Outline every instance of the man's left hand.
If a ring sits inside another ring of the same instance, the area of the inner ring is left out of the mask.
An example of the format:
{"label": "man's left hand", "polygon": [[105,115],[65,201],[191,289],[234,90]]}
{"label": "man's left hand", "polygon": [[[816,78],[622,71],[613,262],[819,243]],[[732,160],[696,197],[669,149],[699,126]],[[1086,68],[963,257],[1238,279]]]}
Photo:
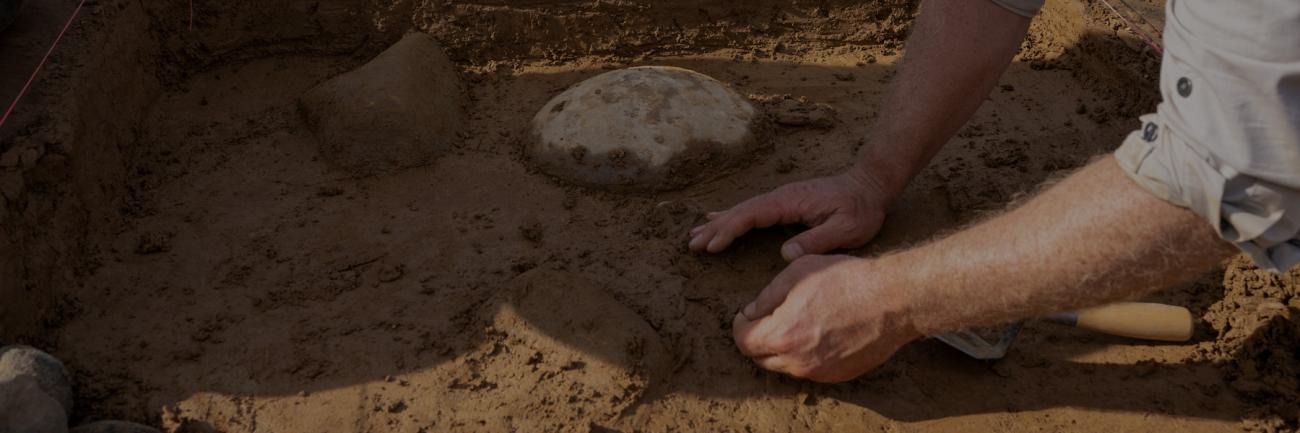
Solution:
{"label": "man's left hand", "polygon": [[905,297],[892,294],[877,273],[871,271],[869,260],[845,256],[813,256],[797,259],[767,286],[755,301],[745,307],[734,319],[733,334],[738,348],[763,368],[819,382],[838,382],[853,379],[873,369],[888,359],[903,345],[921,336],[908,318]]}

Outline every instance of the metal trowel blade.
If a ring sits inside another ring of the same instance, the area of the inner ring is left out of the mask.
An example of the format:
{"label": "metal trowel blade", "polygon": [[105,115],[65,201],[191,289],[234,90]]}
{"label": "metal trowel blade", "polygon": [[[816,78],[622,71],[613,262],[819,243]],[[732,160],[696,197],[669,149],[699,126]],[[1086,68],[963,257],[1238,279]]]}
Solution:
{"label": "metal trowel blade", "polygon": [[1022,326],[1022,322],[1015,322],[1010,326],[996,343],[991,343],[973,332],[964,330],[934,334],[930,336],[941,341],[976,359],[985,360],[996,360],[1004,357],[1020,331]]}

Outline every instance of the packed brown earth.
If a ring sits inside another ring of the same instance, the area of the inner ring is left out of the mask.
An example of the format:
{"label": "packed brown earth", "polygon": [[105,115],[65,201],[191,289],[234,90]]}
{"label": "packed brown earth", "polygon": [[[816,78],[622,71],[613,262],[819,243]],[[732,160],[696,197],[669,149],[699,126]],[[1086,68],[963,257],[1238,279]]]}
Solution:
{"label": "packed brown earth", "polygon": [[[1237,257],[1195,282],[1166,289],[1152,299],[1189,307],[1200,320],[1193,343],[1151,344],[1089,334],[1048,324],[1030,323],[1006,359],[989,365],[930,340],[913,343],[880,369],[848,384],[819,385],[761,372],[733,348],[729,318],[783,268],[778,245],[798,228],[768,229],[749,236],[724,255],[688,254],[684,235],[704,214],[790,181],[837,172],[847,166],[876,119],[917,5],[908,1],[392,1],[370,0],[195,2],[192,29],[187,4],[102,0],[89,4],[12,122],[0,129],[0,340],[35,345],[62,359],[77,377],[74,423],[123,418],[178,432],[434,431],[890,431],[1295,431],[1300,415],[1300,272],[1272,275]],[[854,254],[868,255],[901,248],[959,227],[1114,148],[1156,102],[1157,61],[1100,2],[1054,0],[1036,21],[1022,51],[982,109],[912,185],[875,242]],[[690,68],[727,83],[761,107],[774,123],[770,151],[731,175],[666,193],[613,192],[573,186],[534,171],[521,151],[530,119],[549,99],[577,82],[605,71],[640,64]],[[333,165],[304,123],[298,100],[310,88],[367,62],[409,30],[430,33],[445,47],[467,87],[460,105],[466,115],[451,152],[427,164],[361,176]],[[18,26],[0,35],[0,92],[8,103],[75,2],[60,0],[33,7]],[[1155,22],[1159,4],[1139,4]]]}

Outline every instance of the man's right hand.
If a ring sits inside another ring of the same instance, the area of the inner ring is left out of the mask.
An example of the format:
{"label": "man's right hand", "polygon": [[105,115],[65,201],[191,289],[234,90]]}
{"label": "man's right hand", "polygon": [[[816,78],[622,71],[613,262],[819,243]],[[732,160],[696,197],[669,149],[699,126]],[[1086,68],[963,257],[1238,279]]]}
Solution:
{"label": "man's right hand", "polygon": [[802,223],[812,228],[785,242],[781,250],[782,255],[788,262],[808,254],[821,254],[840,248],[851,248],[863,246],[877,234],[884,220],[889,200],[876,182],[863,172],[855,168],[844,174],[787,184],[770,192],[750,199],[728,210],[708,214],[709,222],[691,230],[690,248],[694,251],[705,251],[716,253],[724,250],[738,237],[752,229],[782,224]]}

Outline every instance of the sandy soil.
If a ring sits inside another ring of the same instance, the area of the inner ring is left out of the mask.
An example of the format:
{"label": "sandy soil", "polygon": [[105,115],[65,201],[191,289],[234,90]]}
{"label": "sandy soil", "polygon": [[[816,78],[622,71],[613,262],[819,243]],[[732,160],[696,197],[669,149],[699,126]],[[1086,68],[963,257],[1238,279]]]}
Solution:
{"label": "sandy soil", "polygon": [[[122,152],[124,180],[110,218],[93,220],[83,267],[40,332],[12,332],[2,337],[37,343],[63,359],[78,376],[76,420],[128,419],[182,432],[433,431],[940,431],[1282,431],[1297,426],[1300,274],[1269,276],[1237,258],[1204,279],[1164,291],[1155,300],[1187,306],[1204,319],[1194,344],[1146,344],[1031,322],[1008,358],[995,364],[977,363],[932,340],[912,344],[877,372],[850,383],[822,386],[760,372],[733,349],[728,328],[731,316],[783,267],[778,247],[796,228],[757,231],[724,254],[706,257],[685,252],[685,233],[704,213],[790,181],[836,172],[846,166],[869,129],[899,56],[911,8],[833,4],[773,8],[772,17],[709,27],[718,17],[672,20],[686,29],[667,37],[653,30],[613,32],[620,23],[631,28],[662,16],[587,2],[398,3],[391,8],[447,44],[469,87],[465,105],[469,118],[454,152],[426,166],[355,178],[325,162],[297,107],[299,95],[316,84],[357,67],[382,48],[397,24],[380,19],[372,40],[337,39],[318,47],[283,33],[273,37],[200,15],[207,40],[167,52],[185,68],[170,69]],[[1097,7],[1061,0],[1037,22],[1023,52],[975,118],[910,188],[876,242],[856,254],[872,254],[909,245],[968,222],[1117,145],[1139,114],[1154,107],[1154,59],[1135,51]],[[520,150],[529,120],[548,99],[587,76],[632,65],[670,65],[693,69],[729,83],[777,117],[786,97],[831,105],[838,120],[826,128],[781,126],[773,133],[773,152],[733,176],[660,194],[616,193],[573,187],[531,171]],[[583,19],[611,21],[570,38],[555,36]],[[35,220],[16,217],[1,221],[12,240]],[[699,15],[726,8],[700,1]],[[170,9],[153,20],[171,20],[181,12]]]}

